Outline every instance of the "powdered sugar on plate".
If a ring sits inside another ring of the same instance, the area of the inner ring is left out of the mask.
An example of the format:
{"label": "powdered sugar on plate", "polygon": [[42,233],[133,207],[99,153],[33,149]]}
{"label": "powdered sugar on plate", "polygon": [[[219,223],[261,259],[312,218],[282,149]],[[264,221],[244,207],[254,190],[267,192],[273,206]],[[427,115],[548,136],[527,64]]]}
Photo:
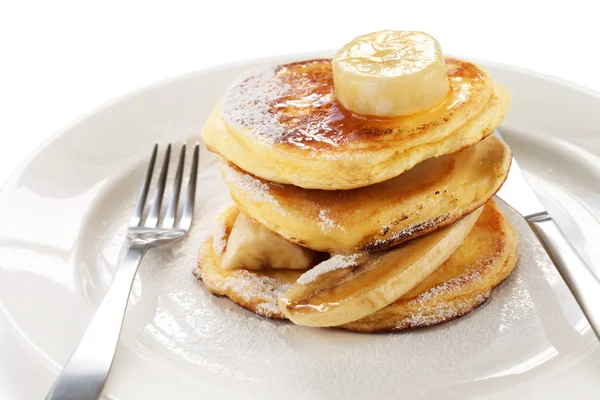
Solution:
{"label": "powdered sugar on plate", "polygon": [[276,115],[270,112],[272,103],[286,94],[290,88],[275,73],[275,67],[270,67],[260,71],[251,71],[241,76],[238,80],[228,91],[224,98],[221,109],[221,114],[225,121],[241,131],[247,131],[257,140],[267,144],[272,144],[285,133],[285,128],[279,121]]}
{"label": "powdered sugar on plate", "polygon": [[[351,398],[398,397],[415,398],[440,395],[474,380],[498,381],[500,385],[511,374],[521,374],[558,355],[547,333],[561,331],[560,354],[581,351],[582,337],[579,331],[585,329],[584,320],[575,302],[527,225],[507,208],[503,208],[521,237],[519,265],[508,280],[493,292],[491,300],[469,315],[437,327],[408,331],[398,334],[373,335],[297,326],[288,322],[265,319],[234,304],[228,299],[213,296],[190,272],[196,265],[198,248],[213,225],[219,209],[229,200],[227,187],[221,181],[215,156],[215,165],[207,164],[211,156],[204,153],[201,158],[204,162],[198,184],[198,209],[191,234],[176,244],[150,250],[140,268],[136,284],[139,288],[132,296],[121,341],[127,353],[138,354],[145,360],[156,360],[167,373],[184,374],[200,393],[210,387],[244,391],[241,397],[298,399],[313,398]],[[114,220],[108,221],[107,232],[120,232],[124,220],[119,219],[122,213],[115,213]],[[95,280],[102,272],[91,271],[94,287],[105,289],[107,282]],[[103,246],[114,246],[115,240],[97,240]],[[120,208],[131,210],[131,204],[119,204]],[[102,254],[114,254],[108,249],[101,249]],[[108,233],[100,232],[97,237],[107,237]]]}

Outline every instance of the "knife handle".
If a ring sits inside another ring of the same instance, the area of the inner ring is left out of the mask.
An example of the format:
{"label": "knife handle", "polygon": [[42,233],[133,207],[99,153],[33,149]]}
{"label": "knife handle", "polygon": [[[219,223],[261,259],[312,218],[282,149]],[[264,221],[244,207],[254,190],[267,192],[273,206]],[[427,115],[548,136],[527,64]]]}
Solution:
{"label": "knife handle", "polygon": [[553,219],[546,212],[526,218],[529,224],[543,246],[583,311],[596,335],[600,340],[600,280],[586,264],[567,239],[562,231]]}

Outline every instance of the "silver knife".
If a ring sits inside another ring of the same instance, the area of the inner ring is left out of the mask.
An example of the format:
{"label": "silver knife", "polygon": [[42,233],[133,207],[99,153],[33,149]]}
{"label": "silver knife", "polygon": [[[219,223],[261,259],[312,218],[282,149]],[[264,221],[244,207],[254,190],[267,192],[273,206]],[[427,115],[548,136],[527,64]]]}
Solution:
{"label": "silver knife", "polygon": [[[513,157],[508,176],[504,184],[496,195],[498,197],[525,219],[545,249],[553,263],[582,309],[598,339],[600,339],[600,281],[575,250],[556,223],[548,213],[527,182],[515,158]],[[503,139],[497,129],[494,134]]]}

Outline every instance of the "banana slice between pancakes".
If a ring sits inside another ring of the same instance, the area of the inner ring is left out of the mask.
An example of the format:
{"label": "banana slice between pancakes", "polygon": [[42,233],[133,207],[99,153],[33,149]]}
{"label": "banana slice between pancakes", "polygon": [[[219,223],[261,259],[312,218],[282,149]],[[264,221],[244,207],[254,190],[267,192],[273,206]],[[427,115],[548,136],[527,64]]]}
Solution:
{"label": "banana slice between pancakes", "polygon": [[[375,313],[352,323],[340,326],[341,328],[364,332],[387,331],[438,324],[466,314],[489,299],[492,289],[503,281],[513,269],[517,260],[517,236],[510,224],[503,216],[492,200],[484,208],[481,215],[464,241],[444,263],[418,285],[395,302]],[[264,316],[281,319],[285,317],[277,305],[277,299],[283,295],[302,274],[303,270],[277,270],[271,269],[256,271],[237,270],[233,271],[222,270],[219,266],[221,256],[213,244],[214,234],[209,236],[200,248],[198,269],[195,273],[206,285],[213,294],[227,296],[239,305]],[[233,206],[221,216],[219,224],[225,240],[239,211]],[[217,238],[214,243],[219,243],[223,238]]]}

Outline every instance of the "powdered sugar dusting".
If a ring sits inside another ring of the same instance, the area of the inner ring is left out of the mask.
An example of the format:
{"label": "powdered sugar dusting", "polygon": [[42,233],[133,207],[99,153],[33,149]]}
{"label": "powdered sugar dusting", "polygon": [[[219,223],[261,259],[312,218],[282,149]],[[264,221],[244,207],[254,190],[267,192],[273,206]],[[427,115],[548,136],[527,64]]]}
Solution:
{"label": "powdered sugar dusting", "polygon": [[473,271],[472,274],[462,275],[453,279],[444,282],[432,288],[421,294],[414,299],[409,302],[409,304],[424,304],[428,302],[433,298],[439,297],[444,295],[448,295],[455,291],[460,289],[462,285],[474,279],[478,278],[480,274],[479,271]]}
{"label": "powdered sugar dusting", "polygon": [[282,313],[278,306],[277,307],[276,299],[274,300],[269,299],[261,303],[256,306],[257,311],[262,315],[268,317],[283,317]]}
{"label": "powdered sugar dusting", "polygon": [[281,208],[278,201],[271,195],[269,186],[250,175],[238,171],[227,164],[223,164],[225,180],[236,189],[243,192],[252,200],[271,204],[283,215],[287,215],[287,212]]}
{"label": "powdered sugar dusting", "polygon": [[327,216],[327,214],[326,210],[321,209],[319,213],[318,218],[318,225],[323,232],[328,232],[337,227],[339,227],[332,219]]}
{"label": "powdered sugar dusting", "polygon": [[395,329],[403,329],[411,327],[424,327],[461,316],[469,312],[475,307],[481,304],[487,300],[489,296],[487,292],[478,294],[475,298],[467,300],[456,300],[451,304],[443,302],[440,302],[430,307],[423,308],[421,312],[413,313],[408,318],[398,321]]}
{"label": "powdered sugar dusting", "polygon": [[[377,249],[383,246],[386,246],[391,243],[394,243],[402,239],[410,238],[423,231],[427,231],[445,221],[449,216],[439,216],[439,217],[412,225],[398,231],[394,232],[384,239],[378,239],[367,244],[367,250]],[[462,210],[456,210],[456,215],[462,215]],[[387,232],[386,227],[381,232],[382,236]]]}
{"label": "powdered sugar dusting", "polygon": [[224,222],[218,222],[213,231],[213,247],[214,251],[218,254],[222,254],[224,252],[226,245],[226,226]]}
{"label": "powdered sugar dusting", "polygon": [[251,71],[241,76],[226,94],[222,104],[221,113],[226,122],[238,129],[247,131],[256,139],[267,144],[272,144],[285,133],[285,128],[279,121],[276,115],[270,112],[272,103],[286,94],[290,86],[286,84],[275,74],[275,66],[259,71]]}
{"label": "powdered sugar dusting", "polygon": [[394,232],[386,238],[378,240],[372,242],[372,247],[376,248],[398,240],[402,238],[409,238],[413,236],[417,233],[427,230],[434,226],[438,223],[438,219],[434,219],[415,224],[405,228],[399,231]]}
{"label": "powdered sugar dusting", "polygon": [[348,255],[334,255],[329,259],[320,263],[300,276],[297,281],[297,283],[305,285],[312,282],[322,275],[332,271],[357,265],[359,258],[364,254],[360,253]]}
{"label": "powdered sugar dusting", "polygon": [[471,272],[443,282],[422,293],[408,303],[410,305],[415,305],[428,303],[434,298],[452,294],[452,293],[465,287],[465,285],[470,283],[475,284],[481,277],[481,266],[492,263],[493,256],[478,261],[477,265],[467,267]]}
{"label": "powdered sugar dusting", "polygon": [[[532,369],[552,366],[544,363],[559,354],[553,345],[560,346],[561,356],[576,353],[583,356],[594,347],[591,334],[581,335],[581,331],[587,328],[580,310],[540,245],[523,220],[507,208],[502,208],[521,236],[519,264],[507,281],[493,292],[491,300],[468,316],[433,328],[405,331],[401,334],[367,335],[332,329],[318,329],[293,325],[288,322],[265,319],[236,305],[228,299],[214,296],[189,273],[196,264],[197,251],[224,202],[229,202],[228,189],[219,177],[217,158],[203,151],[198,185],[197,212],[191,234],[180,242],[152,250],[146,255],[135,282],[141,290],[133,292],[120,343],[127,348],[121,355],[140,354],[161,363],[165,371],[190,374],[189,384],[200,392],[210,385],[213,395],[225,398],[239,391],[242,397],[299,399],[314,398],[340,399],[349,398],[405,398],[442,397],[451,392],[458,398],[468,397],[473,387],[465,382],[491,383],[490,394],[506,380],[513,380]],[[102,248],[83,263],[93,282],[89,289],[98,291],[92,304],[97,304],[114,271],[114,259],[98,265],[98,255],[116,253],[105,246],[120,246],[120,240],[99,240],[121,230],[136,200],[133,191],[130,203],[114,203],[118,209],[108,217],[106,232],[94,233],[94,238]]]}
{"label": "powdered sugar dusting", "polygon": [[222,289],[233,292],[245,301],[255,303],[262,301],[258,307],[263,315],[268,316],[281,315],[281,312],[277,306],[277,299],[283,295],[291,285],[280,280],[266,276],[262,276],[243,269],[234,271],[236,272],[223,283]]}

